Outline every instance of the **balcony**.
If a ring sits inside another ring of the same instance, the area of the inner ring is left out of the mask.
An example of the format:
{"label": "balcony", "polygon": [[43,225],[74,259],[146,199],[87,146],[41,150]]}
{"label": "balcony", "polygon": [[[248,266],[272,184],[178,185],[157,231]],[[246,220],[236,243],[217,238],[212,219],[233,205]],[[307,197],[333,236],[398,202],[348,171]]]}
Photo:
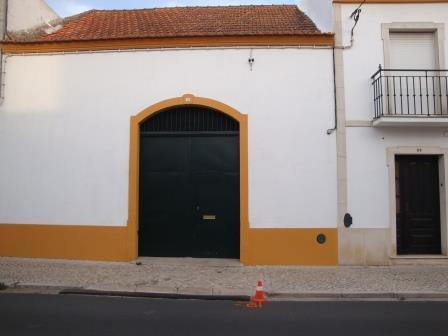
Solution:
{"label": "balcony", "polygon": [[373,121],[373,126],[381,127],[434,126],[439,127],[444,126],[448,126],[448,70],[391,69],[382,69],[380,65],[379,70],[371,77],[374,94],[374,107],[375,115]]}

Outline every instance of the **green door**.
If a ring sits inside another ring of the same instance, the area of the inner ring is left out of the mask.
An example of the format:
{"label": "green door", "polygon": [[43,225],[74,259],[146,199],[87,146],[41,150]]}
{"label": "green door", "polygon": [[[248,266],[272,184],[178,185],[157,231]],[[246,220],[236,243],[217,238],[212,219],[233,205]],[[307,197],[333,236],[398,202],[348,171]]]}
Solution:
{"label": "green door", "polygon": [[139,243],[139,256],[231,258],[239,258],[239,140],[238,123],[220,112],[196,107],[182,107],[163,112],[144,122],[141,126],[140,153]]}

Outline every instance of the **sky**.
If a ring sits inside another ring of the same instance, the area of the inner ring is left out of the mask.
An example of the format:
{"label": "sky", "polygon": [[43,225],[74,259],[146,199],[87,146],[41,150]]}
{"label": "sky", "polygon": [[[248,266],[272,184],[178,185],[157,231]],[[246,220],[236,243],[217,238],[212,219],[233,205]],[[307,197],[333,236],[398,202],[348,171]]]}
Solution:
{"label": "sky", "polygon": [[125,9],[146,8],[163,7],[186,6],[228,5],[273,4],[296,4],[306,12],[315,22],[322,31],[331,31],[331,0],[46,0],[49,5],[62,17],[70,16],[92,9]]}
{"label": "sky", "polygon": [[301,0],[47,0],[47,3],[62,17],[73,15],[90,9],[120,9],[143,8],[163,7],[184,6],[226,5],[236,5],[259,4],[297,4]]}

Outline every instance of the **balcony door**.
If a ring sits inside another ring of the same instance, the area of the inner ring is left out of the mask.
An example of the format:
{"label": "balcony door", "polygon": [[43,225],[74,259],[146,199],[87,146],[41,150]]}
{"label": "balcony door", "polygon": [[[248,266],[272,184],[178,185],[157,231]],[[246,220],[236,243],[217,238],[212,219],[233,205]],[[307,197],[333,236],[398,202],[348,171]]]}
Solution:
{"label": "balcony door", "polygon": [[419,32],[415,33],[391,32],[389,36],[390,38],[390,69],[434,69],[437,67],[436,60],[435,35],[433,32]]}
{"label": "balcony door", "polygon": [[440,99],[441,95],[441,90],[446,91],[445,86],[444,79],[440,79],[440,72],[430,71],[438,68],[436,41],[434,32],[390,32],[389,36],[390,40],[390,55],[388,68],[402,71],[391,71],[386,74],[387,78],[387,84],[389,95],[389,114],[400,116],[420,116],[439,115],[443,114],[445,103]]}

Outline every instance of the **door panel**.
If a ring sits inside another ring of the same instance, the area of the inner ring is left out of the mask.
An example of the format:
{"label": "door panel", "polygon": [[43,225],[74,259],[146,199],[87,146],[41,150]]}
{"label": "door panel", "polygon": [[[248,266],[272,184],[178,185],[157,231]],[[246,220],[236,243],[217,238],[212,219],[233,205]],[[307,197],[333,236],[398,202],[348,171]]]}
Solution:
{"label": "door panel", "polygon": [[237,209],[239,202],[235,195],[239,192],[238,174],[232,174],[222,175],[202,173],[204,174],[196,174],[193,178],[194,183],[201,187],[196,189],[196,198],[198,205],[198,213],[196,225],[196,233],[195,256],[200,257],[212,257],[239,258],[239,228],[235,223],[239,222],[239,217]]}
{"label": "door panel", "polygon": [[[191,195],[191,184],[189,176],[189,154],[190,146],[188,137],[141,137],[140,197],[139,202],[139,254],[155,256],[190,256],[193,237],[190,228],[194,220],[191,210],[195,203]],[[161,241],[160,237],[170,237]]]}
{"label": "door panel", "polygon": [[438,157],[422,155],[418,156],[404,155],[396,157],[397,173],[399,176],[399,199],[400,204],[397,208],[397,250],[398,254],[441,254],[440,223],[439,183],[438,172]]}
{"label": "door panel", "polygon": [[199,257],[212,257],[239,258],[239,226],[234,224],[239,222],[239,179],[238,136],[216,136],[214,137],[197,137],[192,139],[192,180],[195,187],[195,198],[197,202],[198,213],[197,220],[195,254]]}
{"label": "door panel", "polygon": [[239,168],[239,154],[238,137],[236,136],[226,135],[228,136],[201,136],[192,138],[192,170],[195,172],[208,172],[212,171],[221,172],[238,172]]}
{"label": "door panel", "polygon": [[189,137],[183,136],[170,137],[156,136],[150,136],[146,137],[142,136],[140,146],[145,149],[140,152],[140,162],[144,164],[144,171],[171,173],[172,172],[184,172],[188,171],[190,145],[189,141]]}

